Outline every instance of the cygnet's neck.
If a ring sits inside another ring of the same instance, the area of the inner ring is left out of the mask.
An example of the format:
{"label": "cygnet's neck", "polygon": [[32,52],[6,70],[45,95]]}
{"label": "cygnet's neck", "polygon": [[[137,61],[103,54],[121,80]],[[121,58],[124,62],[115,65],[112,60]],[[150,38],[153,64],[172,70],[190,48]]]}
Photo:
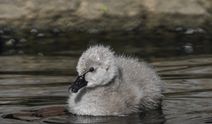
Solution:
{"label": "cygnet's neck", "polygon": [[101,87],[108,88],[111,90],[117,90],[117,89],[120,85],[122,78],[122,74],[121,70],[117,67],[117,71],[115,76],[114,77],[110,82],[103,86]]}

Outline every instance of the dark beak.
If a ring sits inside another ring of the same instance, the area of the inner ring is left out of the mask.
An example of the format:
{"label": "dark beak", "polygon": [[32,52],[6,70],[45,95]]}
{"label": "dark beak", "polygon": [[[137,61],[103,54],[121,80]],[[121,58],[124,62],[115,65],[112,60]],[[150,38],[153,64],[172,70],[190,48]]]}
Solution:
{"label": "dark beak", "polygon": [[82,75],[77,77],[77,78],[69,88],[68,92],[69,91],[71,90],[73,93],[76,93],[82,88],[86,86],[88,82],[85,80],[85,75],[89,72],[93,72],[94,70],[94,69],[92,66],[89,70]]}
{"label": "dark beak", "polygon": [[88,82],[85,80],[85,75],[80,75],[82,76],[78,76],[77,78],[69,88],[69,92],[70,90],[74,93],[77,93],[78,91],[79,90],[87,85]]}

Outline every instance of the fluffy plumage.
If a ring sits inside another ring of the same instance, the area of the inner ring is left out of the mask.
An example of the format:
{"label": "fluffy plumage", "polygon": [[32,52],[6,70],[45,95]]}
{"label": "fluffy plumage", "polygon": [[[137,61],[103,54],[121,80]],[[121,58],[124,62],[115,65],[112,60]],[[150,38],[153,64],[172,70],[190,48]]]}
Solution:
{"label": "fluffy plumage", "polygon": [[124,115],[136,112],[144,111],[152,109],[156,109],[160,105],[161,97],[162,97],[161,90],[162,82],[153,69],[144,62],[140,62],[136,59],[128,57],[120,56],[115,55],[113,51],[108,47],[100,45],[96,45],[89,48],[82,54],[78,62],[77,67],[77,71],[79,75],[81,75],[92,67],[95,69],[94,72],[90,72],[86,74],[85,79],[88,83],[87,86],[81,89],[76,93],[70,93],[68,103],[69,107],[69,111],[74,114],[83,115],[105,116],[110,115]]}

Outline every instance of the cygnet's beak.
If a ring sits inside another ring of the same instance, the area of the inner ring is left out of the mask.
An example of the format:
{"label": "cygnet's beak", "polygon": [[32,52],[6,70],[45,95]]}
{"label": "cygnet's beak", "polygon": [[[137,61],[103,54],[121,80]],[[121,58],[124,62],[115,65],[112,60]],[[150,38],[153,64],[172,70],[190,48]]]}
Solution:
{"label": "cygnet's beak", "polygon": [[78,91],[79,90],[87,85],[88,82],[85,80],[85,75],[80,75],[82,76],[78,76],[77,78],[69,88],[69,92],[70,90],[74,93],[77,93]]}
{"label": "cygnet's beak", "polygon": [[82,88],[86,86],[88,82],[85,80],[85,75],[89,72],[93,72],[94,70],[94,69],[92,66],[89,70],[82,75],[78,76],[77,78],[69,88],[68,91],[70,91],[70,90],[74,93],[76,93]]}

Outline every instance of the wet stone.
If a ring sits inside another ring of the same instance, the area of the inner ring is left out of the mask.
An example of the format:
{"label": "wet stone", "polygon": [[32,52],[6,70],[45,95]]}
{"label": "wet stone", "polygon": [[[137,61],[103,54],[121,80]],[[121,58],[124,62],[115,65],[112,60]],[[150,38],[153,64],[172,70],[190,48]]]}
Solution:
{"label": "wet stone", "polygon": [[13,46],[15,44],[15,40],[13,39],[11,39],[5,42],[6,47],[7,46]]}
{"label": "wet stone", "polygon": [[53,34],[59,34],[61,32],[58,28],[54,28],[52,31]]}
{"label": "wet stone", "polygon": [[40,33],[36,36],[40,38],[45,36],[45,34],[44,33]]}
{"label": "wet stone", "polygon": [[38,30],[34,28],[33,29],[32,28],[30,32],[33,34],[37,34],[38,32]]}
{"label": "wet stone", "polygon": [[185,32],[185,34],[192,35],[190,34],[199,33],[204,33],[205,31],[201,28],[194,29],[190,28],[191,29],[187,29]]}
{"label": "wet stone", "polygon": [[187,29],[189,30],[186,30],[185,34],[192,34],[196,31],[192,29]]}
{"label": "wet stone", "polygon": [[24,43],[28,41],[27,40],[23,38],[19,40],[20,43]]}
{"label": "wet stone", "polygon": [[193,51],[193,45],[191,43],[187,43],[183,46],[185,53],[189,54],[193,53],[194,49]]}
{"label": "wet stone", "polygon": [[199,28],[195,30],[197,31],[195,32],[201,33],[205,33],[205,30],[201,28]]}
{"label": "wet stone", "polygon": [[175,31],[180,32],[184,31],[185,29],[182,27],[177,27],[175,30]]}

